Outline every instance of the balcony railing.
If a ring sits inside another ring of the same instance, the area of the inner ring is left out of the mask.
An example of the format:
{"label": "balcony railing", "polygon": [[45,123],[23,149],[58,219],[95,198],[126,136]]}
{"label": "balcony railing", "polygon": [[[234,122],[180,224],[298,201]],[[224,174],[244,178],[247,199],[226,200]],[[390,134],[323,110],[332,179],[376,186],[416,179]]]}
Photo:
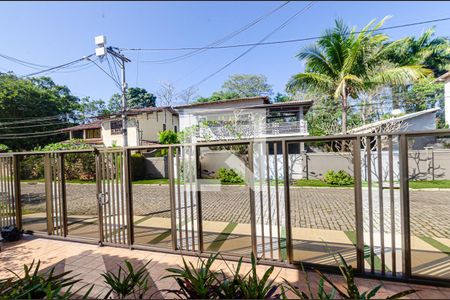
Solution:
{"label": "balcony railing", "polygon": [[307,122],[303,120],[298,121],[286,122],[278,122],[266,123],[260,126],[252,124],[236,124],[233,126],[206,126],[200,127],[196,134],[196,141],[215,140],[226,140],[260,138],[280,136],[300,135],[303,136],[308,135],[307,126]]}

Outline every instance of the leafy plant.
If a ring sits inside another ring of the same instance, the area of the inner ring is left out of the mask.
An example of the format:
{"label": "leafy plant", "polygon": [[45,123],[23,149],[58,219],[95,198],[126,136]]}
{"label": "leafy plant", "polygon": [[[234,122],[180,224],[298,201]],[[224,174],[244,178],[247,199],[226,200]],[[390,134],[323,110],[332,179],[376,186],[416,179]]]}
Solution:
{"label": "leafy plant", "polygon": [[269,280],[271,275],[274,271],[274,267],[272,266],[268,269],[261,278],[257,275],[256,264],[256,260],[252,252],[251,259],[251,269],[239,282],[240,291],[243,299],[262,299],[273,298],[277,299],[280,298],[281,294],[276,294],[280,286],[281,285],[274,283],[278,275],[273,278],[274,279]]}
{"label": "leafy plant", "polygon": [[143,299],[144,295],[150,288],[148,285],[148,280],[149,274],[146,268],[151,261],[151,260],[137,270],[135,271],[131,263],[125,260],[124,262],[126,269],[124,267],[120,266],[116,275],[114,272],[109,271],[100,275],[104,278],[104,282],[110,286],[110,291],[106,294],[105,298],[107,298],[113,293],[121,299],[125,299],[128,296],[133,295],[135,299]]}
{"label": "leafy plant", "polygon": [[8,152],[9,151],[9,147],[7,145],[1,144],[0,145],[0,153]]}
{"label": "leafy plant", "polygon": [[[40,271],[40,260],[35,264],[34,259],[30,266],[24,265],[24,275],[20,276],[16,273],[8,269],[14,276],[10,278],[0,280],[0,299],[68,299],[72,298],[88,285],[86,285],[72,292],[73,285],[81,281],[79,279],[75,279],[76,276],[67,277],[72,271],[63,272],[59,274],[55,274],[55,266],[45,272]],[[92,285],[83,296],[83,299],[87,299],[94,286]]]}
{"label": "leafy plant", "polygon": [[[340,262],[339,268],[341,273],[344,278],[346,287],[344,288],[340,288],[330,279],[325,275],[316,269],[315,271],[319,274],[320,278],[317,294],[313,293],[307,273],[305,271],[305,276],[308,288],[308,292],[302,291],[284,279],[285,287],[282,288],[283,292],[282,297],[287,300],[286,291],[290,291],[300,299],[334,299],[337,292],[342,299],[369,299],[380,298],[376,296],[381,287],[381,285],[376,286],[370,290],[363,292],[360,291],[355,281],[355,271],[352,266],[347,264],[341,254],[339,254]],[[387,299],[398,299],[417,292],[417,290],[411,289],[410,290],[406,290],[387,297]],[[328,283],[332,289],[330,293],[327,293],[324,288],[324,282]]]}
{"label": "leafy plant", "polygon": [[332,170],[328,170],[324,176],[324,181],[329,184],[339,186],[345,186],[354,184],[354,180],[352,176],[346,172],[342,170],[335,172]]}
{"label": "leafy plant", "polygon": [[220,168],[219,167],[218,174],[218,179],[219,179],[221,183],[243,183],[244,181],[241,176],[241,175],[237,173],[234,169]]}
{"label": "leafy plant", "polygon": [[183,257],[183,267],[179,268],[170,268],[166,269],[173,275],[168,275],[162,278],[174,278],[178,284],[180,289],[178,290],[170,290],[169,292],[181,297],[185,297],[189,299],[212,299],[217,298],[217,291],[219,287],[219,283],[217,276],[221,273],[212,271],[211,267],[219,254],[212,254],[206,261],[202,259],[198,258],[197,264],[196,268],[191,262],[187,263]]}

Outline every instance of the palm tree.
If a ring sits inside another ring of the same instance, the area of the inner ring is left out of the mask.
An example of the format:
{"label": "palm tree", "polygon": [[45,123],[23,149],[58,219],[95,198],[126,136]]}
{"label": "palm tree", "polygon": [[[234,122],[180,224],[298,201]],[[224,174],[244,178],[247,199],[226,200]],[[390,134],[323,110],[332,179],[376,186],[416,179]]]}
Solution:
{"label": "palm tree", "polygon": [[324,93],[341,104],[342,112],[342,133],[347,133],[347,116],[349,107],[348,102],[350,96],[353,100],[358,98],[359,93],[384,85],[398,85],[414,81],[428,73],[427,69],[420,65],[410,65],[398,66],[386,59],[386,53],[394,46],[387,45],[388,36],[377,32],[388,17],[384,17],[377,25],[372,21],[358,32],[345,25],[342,20],[336,20],[334,28],[326,31],[316,44],[308,46],[296,56],[300,59],[306,61],[305,72],[294,75],[287,84],[287,91],[294,93],[304,90]]}

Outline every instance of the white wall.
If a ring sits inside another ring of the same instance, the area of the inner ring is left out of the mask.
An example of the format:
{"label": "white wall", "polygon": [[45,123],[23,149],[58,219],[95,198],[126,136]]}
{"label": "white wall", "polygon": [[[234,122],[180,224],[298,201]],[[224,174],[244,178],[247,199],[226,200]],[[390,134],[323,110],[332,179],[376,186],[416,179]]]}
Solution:
{"label": "white wall", "polygon": [[450,126],[450,78],[447,78],[444,89],[445,104],[445,123]]}
{"label": "white wall", "polygon": [[[123,138],[122,134],[111,134],[110,121],[121,120],[120,118],[112,120],[107,120],[102,123],[102,136],[103,144],[107,147],[117,146],[122,147],[123,145]],[[138,146],[138,136],[137,132],[136,121],[133,117],[129,117],[127,126],[128,140],[128,146]]]}

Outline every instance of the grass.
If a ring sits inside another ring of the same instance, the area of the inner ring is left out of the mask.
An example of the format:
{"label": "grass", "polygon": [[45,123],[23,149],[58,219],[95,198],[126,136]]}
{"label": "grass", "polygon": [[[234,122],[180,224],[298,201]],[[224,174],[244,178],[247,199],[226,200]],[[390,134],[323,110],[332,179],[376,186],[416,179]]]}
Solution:
{"label": "grass", "polygon": [[152,179],[138,180],[132,181],[132,184],[169,184],[169,179],[163,178],[161,179]]}
{"label": "grass", "polygon": [[413,189],[417,189],[436,188],[450,188],[450,180],[432,180],[426,181],[428,180],[425,180],[421,181],[410,181],[409,183],[409,187]]}
{"label": "grass", "polygon": [[[298,180],[295,180],[293,186],[308,187],[342,187],[340,186],[332,185],[325,182],[321,180],[315,179],[302,179]],[[345,185],[347,186],[342,186],[345,187],[350,187],[354,185]]]}

